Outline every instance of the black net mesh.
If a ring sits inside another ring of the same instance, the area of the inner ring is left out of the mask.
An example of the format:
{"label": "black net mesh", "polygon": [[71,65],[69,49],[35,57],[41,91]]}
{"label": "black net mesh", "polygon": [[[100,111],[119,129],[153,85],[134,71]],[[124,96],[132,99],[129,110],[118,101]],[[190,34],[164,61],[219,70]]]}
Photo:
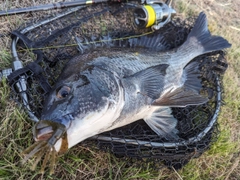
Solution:
{"label": "black net mesh", "polygon": [[[24,63],[24,68],[17,71],[9,77],[9,83],[12,88],[14,97],[28,112],[32,113],[39,119],[43,106],[43,102],[48,92],[50,87],[54,85],[66,62],[79,53],[86,53],[97,47],[105,48],[118,47],[127,47],[132,48],[141,46],[147,48],[154,48],[159,51],[171,49],[180,45],[184,42],[193,25],[195,18],[184,20],[176,17],[169,23],[159,30],[154,32],[149,29],[138,29],[134,26],[133,19],[133,7],[128,5],[110,4],[99,4],[77,10],[71,13],[67,10],[66,15],[46,24],[35,27],[40,21],[28,23],[13,33],[20,38],[17,48],[19,57]],[[207,149],[211,143],[215,141],[218,133],[216,120],[218,115],[221,104],[221,78],[228,65],[224,58],[224,52],[219,51],[212,53],[203,55],[194,59],[201,62],[200,67],[203,91],[208,94],[210,100],[208,103],[198,106],[191,106],[184,108],[172,108],[173,114],[178,120],[177,128],[179,132],[180,141],[176,142],[170,142],[154,133],[146,124],[142,119],[138,121],[121,128],[106,132],[82,143],[86,145],[96,145],[101,149],[109,151],[120,157],[129,157],[135,159],[139,159],[161,163],[178,168],[187,163],[190,158],[197,157]],[[151,38],[156,33],[162,35],[164,41],[153,44]],[[35,28],[24,34],[19,33],[19,31],[34,24]],[[19,89],[21,79],[26,82],[27,88],[22,93]],[[24,100],[23,95],[27,96],[28,101]],[[52,17],[44,18],[45,22]]]}

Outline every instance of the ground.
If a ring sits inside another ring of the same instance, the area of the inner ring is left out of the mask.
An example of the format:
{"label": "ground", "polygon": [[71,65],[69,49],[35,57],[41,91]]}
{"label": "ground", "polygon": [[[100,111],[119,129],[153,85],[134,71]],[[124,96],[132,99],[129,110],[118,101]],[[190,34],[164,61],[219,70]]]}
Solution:
{"label": "ground", "polygon": [[[158,171],[149,169],[144,169],[140,168],[136,165],[127,166],[127,162],[118,159],[112,155],[97,150],[79,146],[71,150],[59,160],[61,165],[57,166],[56,172],[53,176],[45,175],[44,178],[49,179],[170,179],[240,179],[240,136],[239,132],[240,126],[240,60],[240,1],[226,0],[204,0],[200,1],[196,0],[174,0],[173,5],[180,14],[186,17],[204,11],[207,15],[209,22],[209,28],[213,34],[220,35],[227,39],[233,45],[227,52],[227,58],[229,65],[223,80],[225,105],[222,107],[219,119],[219,128],[221,132],[218,141],[213,144],[210,149],[197,159],[193,159],[182,169],[177,171],[164,168]],[[30,145],[32,136],[31,131],[32,123],[28,121],[28,117],[23,111],[18,109],[16,104],[8,99],[10,90],[5,81],[0,83],[0,141],[1,145],[0,150],[0,179],[40,179],[41,175],[34,171],[29,171],[29,165],[20,165],[20,154],[23,148]],[[9,33],[32,18],[30,14],[5,17],[0,17],[0,70],[10,66],[11,58]],[[40,3],[33,0],[13,1],[4,0],[0,2],[0,9],[34,5]],[[53,0],[45,0],[40,2],[47,3],[54,2]]]}

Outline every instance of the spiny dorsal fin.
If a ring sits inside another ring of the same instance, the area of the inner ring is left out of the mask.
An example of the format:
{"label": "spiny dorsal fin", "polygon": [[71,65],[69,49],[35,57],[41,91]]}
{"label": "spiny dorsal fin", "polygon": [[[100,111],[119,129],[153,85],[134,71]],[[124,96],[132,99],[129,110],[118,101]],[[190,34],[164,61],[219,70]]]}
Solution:
{"label": "spiny dorsal fin", "polygon": [[136,38],[132,38],[128,40],[130,47],[135,47],[146,48],[157,51],[162,51],[168,49],[170,45],[169,45],[165,39],[165,38],[162,34],[157,31],[156,31],[152,34],[148,34],[150,35],[143,36]]}

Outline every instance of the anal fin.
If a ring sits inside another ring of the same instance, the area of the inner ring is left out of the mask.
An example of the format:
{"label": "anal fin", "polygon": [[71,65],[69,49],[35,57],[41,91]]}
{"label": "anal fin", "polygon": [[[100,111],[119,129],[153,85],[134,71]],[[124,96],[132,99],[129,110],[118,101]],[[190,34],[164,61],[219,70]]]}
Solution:
{"label": "anal fin", "polygon": [[203,96],[199,94],[202,88],[201,80],[200,78],[201,74],[200,73],[199,66],[200,62],[194,61],[192,62],[191,62],[184,68],[183,73],[182,81],[184,82],[184,85],[174,90],[170,90],[164,94],[162,95],[152,103],[152,105],[159,106],[182,107],[184,107],[190,105],[199,105],[207,102],[208,98]]}
{"label": "anal fin", "polygon": [[169,140],[175,140],[179,139],[178,134],[177,136],[178,131],[176,128],[177,123],[177,119],[176,119],[173,117],[171,108],[167,107],[160,107],[160,108],[153,112],[149,117],[143,119],[145,120],[145,121],[152,130],[157,134]]}
{"label": "anal fin", "polygon": [[159,98],[153,101],[152,105],[157,106],[161,106],[178,107],[185,107],[189,105],[198,105],[206,103],[208,100],[208,98],[201,95],[196,91],[192,89],[188,89],[183,87],[179,88],[177,88],[177,89],[173,91],[169,91]]}

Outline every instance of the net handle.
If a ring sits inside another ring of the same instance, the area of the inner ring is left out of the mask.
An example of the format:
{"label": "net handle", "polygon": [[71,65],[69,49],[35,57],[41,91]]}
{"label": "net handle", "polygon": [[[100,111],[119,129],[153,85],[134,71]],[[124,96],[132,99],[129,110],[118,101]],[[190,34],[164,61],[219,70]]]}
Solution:
{"label": "net handle", "polygon": [[[21,77],[16,84],[16,87],[20,93],[21,99],[23,103],[27,110],[27,112],[31,120],[35,122],[38,122],[39,120],[30,109],[29,104],[27,93],[26,94],[27,88],[26,78],[25,76],[21,76]],[[44,20],[32,25],[27,27],[20,31],[23,35],[24,34],[40,26],[44,25],[67,15],[75,12],[85,7],[86,6],[81,6],[73,8],[63,13],[57,15],[48,19]],[[13,59],[12,66],[13,71],[23,68],[23,65],[21,60],[19,59],[17,51],[17,43],[19,39],[17,36],[13,37],[11,47],[12,55]]]}

